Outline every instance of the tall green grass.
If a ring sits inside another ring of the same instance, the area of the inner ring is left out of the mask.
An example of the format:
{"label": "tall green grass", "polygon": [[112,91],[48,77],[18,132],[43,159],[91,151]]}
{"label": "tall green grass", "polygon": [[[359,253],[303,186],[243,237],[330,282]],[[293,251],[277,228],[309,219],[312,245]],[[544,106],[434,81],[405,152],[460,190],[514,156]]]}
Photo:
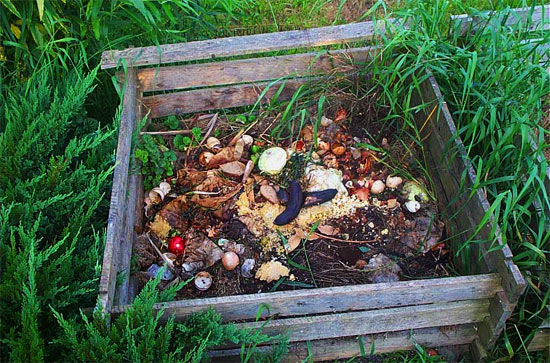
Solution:
{"label": "tall green grass", "polygon": [[[417,84],[409,79],[420,70],[427,69],[436,77],[458,128],[456,136],[461,138],[478,177],[472,190],[462,190],[471,196],[477,190],[483,190],[490,202],[492,211],[500,229],[492,231],[490,243],[493,248],[500,248],[496,242],[498,236],[510,246],[514,254],[514,262],[519,266],[528,282],[528,288],[507,328],[495,354],[515,359],[525,353],[522,343],[528,340],[541,320],[541,313],[550,296],[550,287],[547,277],[550,273],[548,254],[550,250],[550,233],[546,230],[549,202],[544,185],[547,163],[542,154],[546,146],[544,135],[549,132],[541,127],[543,97],[550,93],[550,77],[546,69],[549,64],[537,51],[538,45],[550,43],[550,35],[547,31],[527,32],[527,23],[509,27],[487,17],[488,26],[475,33],[460,38],[449,26],[448,17],[450,6],[457,6],[457,2],[439,1],[410,1],[403,11],[393,14],[409,27],[394,27],[389,34],[382,34],[380,43],[382,58],[374,76],[385,77],[392,75],[383,94],[387,103],[403,102]],[[474,230],[459,251],[466,256],[473,244],[483,242]],[[454,157],[458,151],[451,149],[442,157]],[[526,41],[534,38],[540,39],[533,45]],[[461,12],[472,12],[467,8],[460,8]]]}

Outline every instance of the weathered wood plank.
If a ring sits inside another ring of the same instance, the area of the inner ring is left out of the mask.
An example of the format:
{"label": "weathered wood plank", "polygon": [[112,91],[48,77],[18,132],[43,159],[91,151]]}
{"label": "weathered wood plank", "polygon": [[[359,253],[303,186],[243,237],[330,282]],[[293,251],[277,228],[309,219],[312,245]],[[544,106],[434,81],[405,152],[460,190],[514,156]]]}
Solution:
{"label": "weathered wood plank", "polygon": [[[550,316],[541,323],[533,338],[529,343],[527,349],[530,351],[545,351],[546,359],[550,359]],[[546,313],[549,314],[550,312],[550,304],[546,308]]]}
{"label": "weathered wood plank", "polygon": [[138,70],[138,78],[143,92],[172,90],[244,83],[252,83],[260,81],[273,80],[289,76],[300,77],[322,73],[327,73],[336,69],[341,72],[352,70],[353,64],[366,62],[369,56],[375,52],[375,47],[366,47],[346,50],[331,51],[324,53],[317,52],[279,56],[228,61],[155,68],[144,68]]}
{"label": "weathered wood plank", "polygon": [[[391,307],[475,299],[484,299],[492,297],[496,291],[502,291],[500,284],[500,277],[496,274],[455,277],[424,280],[403,281],[391,283],[385,283],[291,291],[187,300],[174,301],[154,305],[156,310],[165,309],[165,316],[175,315],[176,319],[182,319],[196,312],[212,307],[219,313],[224,321],[247,320],[254,320],[261,305],[269,305],[269,312],[264,309],[262,317],[276,316],[283,317],[373,309],[379,309]],[[112,311],[115,316],[126,310],[129,306],[115,306]]]}
{"label": "weathered wood plank", "polygon": [[150,110],[149,118],[155,118],[186,113],[245,106],[255,104],[264,89],[271,85],[264,97],[266,103],[277,91],[284,82],[284,89],[279,96],[279,100],[288,100],[298,88],[307,82],[303,79],[277,82],[262,82],[251,85],[251,84],[193,90],[145,97],[143,99],[143,103],[146,109]]}
{"label": "weathered wood plank", "polygon": [[385,32],[385,22],[381,21],[376,22],[368,21],[357,23],[325,27],[303,30],[299,30],[234,37],[174,44],[169,44],[139,48],[132,48],[121,51],[112,50],[104,52],[102,56],[101,69],[116,68],[124,59],[128,66],[134,66],[155,65],[196,60],[235,56],[306,47],[315,47],[352,42],[371,39],[378,32]]}
{"label": "weathered wood plank", "polygon": [[113,182],[107,228],[103,264],[99,287],[99,296],[102,309],[106,313],[110,311],[113,304],[117,273],[117,264],[123,226],[126,211],[128,175],[131,147],[131,139],[136,122],[137,100],[137,75],[134,69],[129,69],[127,75],[127,79],[123,102],[123,108],[121,119],[116,157],[116,164],[113,175]]}
{"label": "weathered wood plank", "polygon": [[[126,209],[122,233],[120,240],[120,245],[118,257],[118,265],[117,272],[123,276],[122,282],[116,288],[114,300],[114,304],[119,305],[130,304],[133,298],[133,290],[130,286],[130,263],[132,252],[132,247],[137,235],[135,232],[135,224],[141,225],[141,220],[143,200],[143,194],[141,182],[142,177],[137,170],[133,171],[129,170],[128,183],[126,194],[127,194]],[[135,105],[136,109],[133,130],[137,129],[142,118],[141,105],[141,99],[142,93],[137,83],[138,88],[136,92],[136,100]]]}
{"label": "weathered wood plank", "polygon": [[489,316],[482,322],[478,323],[478,330],[480,341],[486,349],[491,349],[495,344],[505,328],[506,322],[511,315],[512,311],[507,300],[506,295],[502,292],[498,292],[494,297],[490,299]]}
{"label": "weathered wood plank", "polygon": [[531,341],[528,347],[529,352],[530,351],[542,351],[549,348],[550,346],[550,329],[539,329]]}
{"label": "weathered wood plank", "polygon": [[543,30],[550,29],[550,5],[512,9],[510,12],[504,11],[489,11],[473,16],[469,16],[466,14],[451,16],[451,31],[457,31],[459,35],[463,35],[468,32],[475,31],[486,26],[490,27],[493,24],[501,24],[503,23],[507,26],[512,26],[519,23],[526,24],[530,22],[529,30]]}
{"label": "weathered wood plank", "polygon": [[[466,190],[470,190],[475,183],[476,175],[473,167],[466,157],[465,148],[460,139],[456,138],[457,130],[447,106],[443,100],[441,92],[434,77],[430,76],[427,80],[420,85],[421,93],[419,103],[435,100],[440,100],[440,107],[430,121],[430,129],[432,133],[429,141],[433,157],[443,165],[448,162],[449,167],[440,169],[439,164],[435,171],[442,179],[451,177],[456,180],[444,185],[447,189],[452,187],[454,195],[459,195],[459,182],[464,170],[467,170],[466,181]],[[498,271],[503,279],[503,286],[511,306],[514,306],[527,285],[519,269],[512,261],[513,256],[509,247],[499,239],[500,249],[489,252],[490,246],[486,243],[479,243],[472,246],[480,249],[479,253],[483,258],[492,272]],[[465,199],[464,195],[459,199],[460,203],[455,203],[449,206],[450,210],[457,214],[469,234],[477,228],[479,222],[487,212],[490,206],[482,190],[478,190],[469,198]],[[479,238],[489,240],[491,229],[495,222],[492,216],[490,222],[483,226],[479,233]],[[452,158],[446,156],[446,160],[441,160],[449,140],[453,140],[451,145],[458,154]],[[418,122],[424,122],[427,116],[427,112],[416,115]],[[433,142],[433,138],[437,138],[437,142]],[[496,234],[500,233],[497,226]]]}
{"label": "weathered wood plank", "polygon": [[[477,337],[476,332],[471,324],[441,328],[428,328],[361,336],[365,352],[368,356],[371,352],[371,347],[374,347],[374,354],[380,354],[398,351],[415,349],[414,342],[426,347],[431,347],[435,348],[444,346],[469,344]],[[360,348],[359,337],[354,336],[338,339],[320,340],[310,341],[309,346],[303,342],[295,342],[290,344],[289,353],[283,358],[283,362],[300,362],[309,357],[311,351],[313,361],[325,361],[356,357],[360,357],[362,353]],[[226,362],[240,359],[241,349],[214,350],[209,356],[215,361]],[[266,352],[272,347],[258,347],[258,352]]]}
{"label": "weathered wood plank", "polygon": [[271,336],[288,333],[291,342],[302,341],[371,334],[404,330],[481,322],[488,314],[488,302],[485,298],[481,300],[469,300],[383,309],[355,312],[271,320],[267,322],[252,322],[235,324],[239,328],[262,329],[263,333]]}

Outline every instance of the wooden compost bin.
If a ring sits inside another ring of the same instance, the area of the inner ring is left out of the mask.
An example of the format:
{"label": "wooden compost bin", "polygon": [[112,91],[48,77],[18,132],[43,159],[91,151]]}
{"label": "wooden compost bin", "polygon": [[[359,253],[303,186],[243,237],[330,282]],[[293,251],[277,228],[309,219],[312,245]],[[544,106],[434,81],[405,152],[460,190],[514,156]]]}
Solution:
{"label": "wooden compost bin", "polygon": [[[477,254],[483,257],[470,263],[477,268],[477,275],[373,284],[174,301],[155,305],[155,309],[165,308],[165,317],[172,313],[179,319],[212,306],[226,322],[233,321],[240,327],[260,327],[265,321],[255,322],[257,311],[263,303],[269,305],[269,312],[264,310],[263,316],[272,318],[263,329],[270,334],[290,332],[291,350],[286,359],[293,361],[305,358],[311,352],[315,361],[356,356],[361,353],[359,335],[367,352],[373,347],[376,353],[413,349],[413,342],[432,347],[451,346],[469,347],[475,359],[481,359],[497,339],[525,287],[525,281],[514,262],[508,245],[488,253],[489,245],[479,244]],[[258,95],[274,80],[290,77],[280,98],[288,97],[312,75],[318,76],[350,60],[357,62],[365,61],[374,48],[354,48],[323,53],[309,53],[218,61],[232,57],[289,49],[301,49],[369,40],[380,25],[371,21],[347,25],[192,42],[105,52],[102,59],[102,69],[113,68],[123,61],[129,66],[124,76],[124,97],[102,274],[100,282],[100,299],[105,312],[115,316],[123,312],[134,297],[132,279],[128,277],[133,243],[142,227],[143,191],[141,175],[130,173],[131,138],[143,116],[148,114],[149,118],[250,105],[256,102]],[[449,160],[441,158],[448,142],[457,131],[434,77],[428,76],[414,97],[416,104],[431,103],[434,110],[424,131],[441,210],[457,215],[453,228],[456,236],[464,236],[476,229],[489,205],[481,190],[468,199],[465,195],[458,202],[447,207],[458,194],[461,177],[465,171],[470,186],[475,179],[474,170],[462,155]],[[240,348],[228,346],[211,354],[223,360],[239,356]],[[415,114],[419,125],[429,118],[429,111]],[[488,222],[479,234],[482,239],[489,234],[492,224]],[[209,60],[196,64],[164,65],[197,60]],[[454,146],[464,152],[461,141],[455,139]],[[117,274],[124,274],[123,283],[116,284]],[[267,93],[268,98],[279,88],[275,85]]]}

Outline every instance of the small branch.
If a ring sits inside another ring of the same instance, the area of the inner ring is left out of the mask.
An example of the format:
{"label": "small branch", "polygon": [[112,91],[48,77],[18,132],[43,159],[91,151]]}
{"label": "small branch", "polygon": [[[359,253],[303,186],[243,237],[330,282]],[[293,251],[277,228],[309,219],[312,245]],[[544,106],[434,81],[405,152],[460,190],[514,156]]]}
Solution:
{"label": "small branch", "polygon": [[145,131],[146,132],[140,132],[140,135],[146,135],[144,134],[153,135],[163,135],[167,136],[174,135],[187,134],[191,134],[191,131],[189,130],[171,130],[169,131],[153,131],[149,132]]}
{"label": "small branch", "polygon": [[339,242],[343,242],[361,244],[365,244],[368,246],[372,248],[374,248],[373,246],[368,243],[376,242],[378,240],[348,240],[337,238],[322,234],[318,232],[314,232],[321,238],[324,238]]}

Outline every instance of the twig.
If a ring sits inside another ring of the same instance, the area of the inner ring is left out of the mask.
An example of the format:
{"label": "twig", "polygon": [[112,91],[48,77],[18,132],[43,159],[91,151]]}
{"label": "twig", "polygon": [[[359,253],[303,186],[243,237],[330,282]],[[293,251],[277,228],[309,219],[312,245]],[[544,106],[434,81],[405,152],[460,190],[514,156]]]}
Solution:
{"label": "twig", "polygon": [[322,234],[323,233],[315,232],[320,238],[324,238],[332,240],[339,242],[355,243],[360,244],[365,244],[370,247],[373,248],[375,248],[373,246],[368,243],[376,242],[378,240],[349,240],[341,239]]}
{"label": "twig", "polygon": [[171,130],[169,131],[149,131],[140,132],[140,135],[163,135],[167,136],[174,135],[186,134],[190,134],[192,132],[189,130]]}
{"label": "twig", "polygon": [[216,113],[211,119],[208,124],[207,127],[208,127],[207,131],[198,146],[200,147],[205,141],[207,139],[214,128],[217,122],[218,118],[218,113]]}
{"label": "twig", "polygon": [[154,243],[151,239],[149,235],[147,233],[147,237],[150,243],[155,250],[162,259],[166,264],[169,269],[174,273],[176,273],[174,267],[173,262],[165,256],[164,255]]}
{"label": "twig", "polygon": [[221,191],[217,192],[213,192],[197,191],[191,191],[184,194],[187,195],[217,195],[221,193]]}

